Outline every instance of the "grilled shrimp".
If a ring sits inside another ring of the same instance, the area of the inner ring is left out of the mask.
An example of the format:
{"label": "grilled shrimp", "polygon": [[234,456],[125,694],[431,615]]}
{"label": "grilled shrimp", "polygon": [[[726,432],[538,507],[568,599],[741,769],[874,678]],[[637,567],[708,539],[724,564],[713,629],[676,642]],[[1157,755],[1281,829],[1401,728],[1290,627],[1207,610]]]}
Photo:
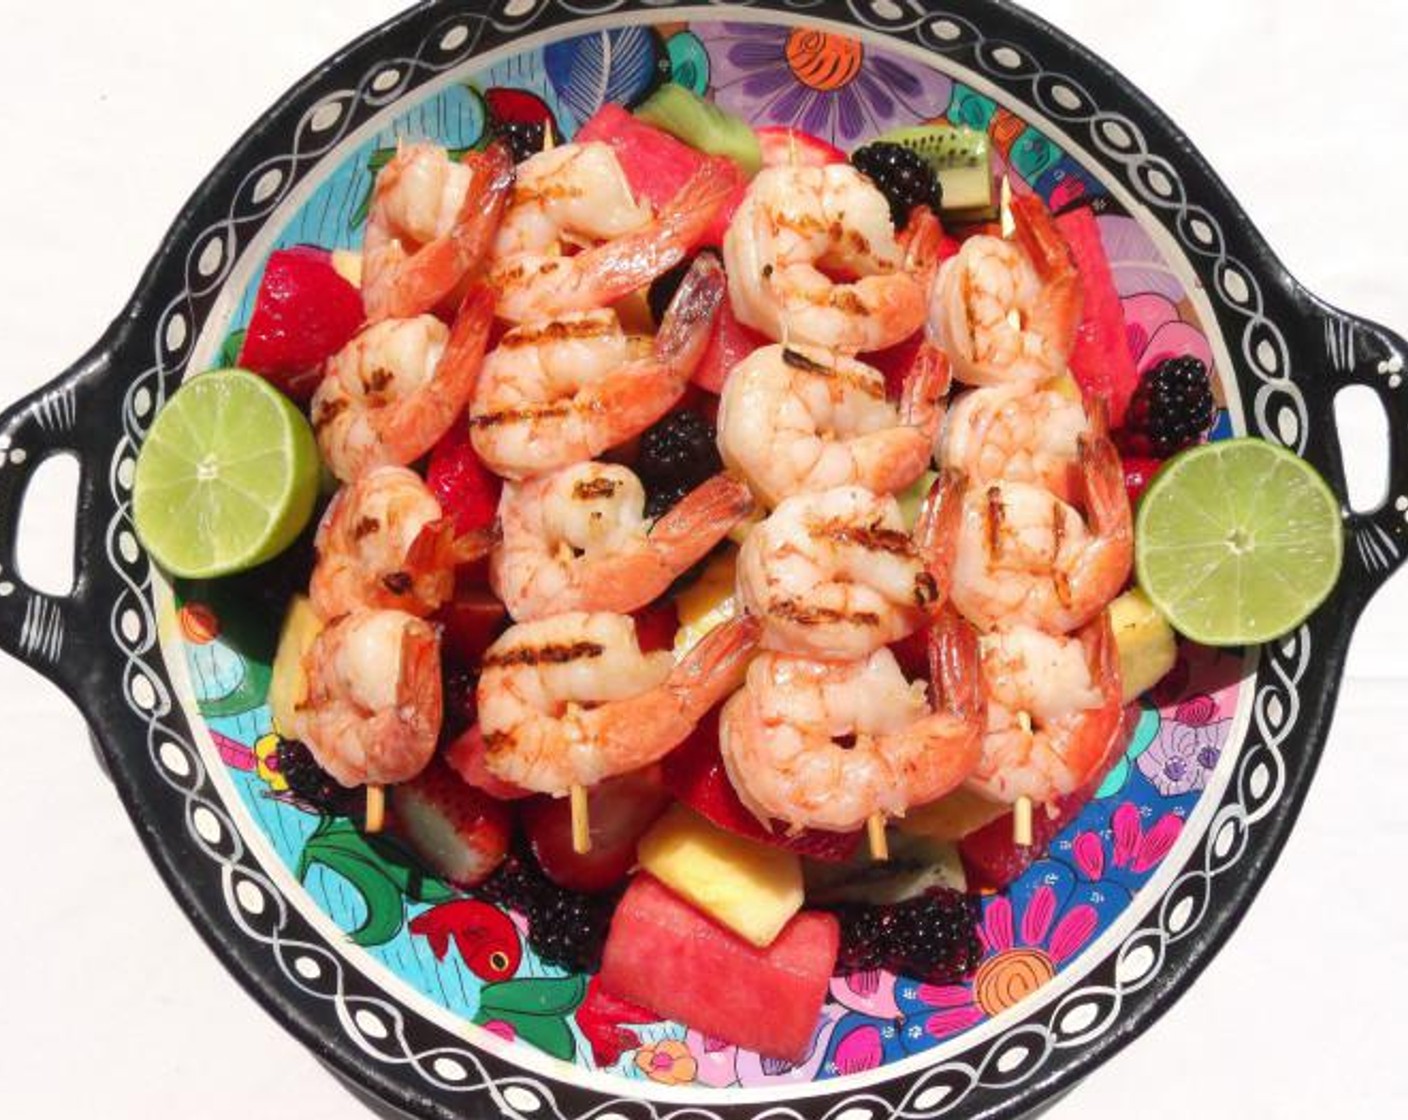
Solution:
{"label": "grilled shrimp", "polygon": [[965,616],[985,631],[1025,625],[1056,633],[1067,633],[1089,622],[1120,592],[1129,575],[1133,558],[1131,512],[1118,455],[1108,437],[1080,437],[1079,464],[1086,516],[1044,489],[1025,484],[1001,482],[967,488],[953,567],[951,599]]}
{"label": "grilled shrimp", "polygon": [[953,363],[954,376],[965,384],[981,386],[1049,380],[1064,373],[1084,303],[1081,283],[1067,244],[1043,204],[1033,196],[1017,196],[1011,204],[1017,233],[1014,241],[979,235],[965,241],[960,252],[941,266],[929,303],[928,332],[931,341],[946,351]]}
{"label": "grilled shrimp", "polygon": [[468,152],[460,163],[451,160],[445,150],[431,143],[403,144],[390,162],[377,174],[363,247],[363,300],[369,321],[408,319],[430,311],[452,294],[487,258],[514,181],[513,161],[506,147],[497,143],[483,153]]}
{"label": "grilled shrimp", "polygon": [[490,569],[491,585],[516,621],[522,622],[571,611],[597,611],[629,613],[659,598],[676,578],[710,551],[754,506],[747,485],[724,474],[708,480],[653,524],[644,517],[646,494],[637,476],[624,466],[591,462],[573,466],[540,478],[506,485],[500,506],[503,540],[493,553]]}
{"label": "grilled shrimp", "polygon": [[345,483],[380,465],[408,465],[428,453],[465,409],[479,373],[493,320],[492,295],[482,288],[474,288],[464,302],[451,329],[432,316],[385,320],[365,329],[327,363],[325,375],[312,400],[313,425],[325,463]]}
{"label": "grilled shrimp", "polygon": [[907,531],[896,500],[853,486],[788,499],[750,533],[739,552],[738,589],[741,603],[762,620],[764,648],[830,659],[859,658],[917,631],[946,598],[963,486],[961,475],[949,473],[938,480],[913,539]]}
{"label": "grilled shrimp", "polygon": [[[725,236],[724,250],[733,308],[740,321],[781,343],[816,345],[848,353],[883,349],[903,341],[923,325],[926,313],[926,294],[936,266],[941,229],[931,212],[918,209],[903,237],[896,236],[887,200],[868,178],[848,164],[819,167],[789,166],[765,168],[755,177]],[[859,276],[853,283],[836,282],[827,275],[826,268]]]}
{"label": "grilled shrimp", "polygon": [[471,438],[477,454],[496,474],[515,479],[533,477],[594,458],[644,431],[678,401],[709,344],[714,318],[724,296],[724,280],[717,262],[706,256],[699,258],[677,291],[654,342],[629,338],[609,309],[581,314],[538,327],[521,327],[508,333],[486,362],[471,408]]}
{"label": "grilled shrimp", "polygon": [[855,831],[877,814],[893,817],[945,795],[969,777],[978,761],[983,717],[983,698],[975,635],[967,627],[951,630],[937,660],[937,704],[931,708],[922,682],[907,683],[890,649],[879,649],[859,661],[832,662],[764,652],[749,667],[745,687],[724,706],[720,722],[721,754],[739,799],[766,825],[773,817],[798,828]]}
{"label": "grilled shrimp", "polygon": [[[520,170],[519,187],[500,235],[490,275],[498,294],[498,315],[515,323],[540,323],[607,306],[642,288],[681,261],[698,242],[726,200],[734,180],[723,161],[709,160],[655,217],[631,201],[629,188],[609,146],[571,144],[531,158]],[[562,252],[561,242],[568,235],[590,246],[571,256]]]}
{"label": "grilled shrimp", "polygon": [[1095,779],[1121,742],[1123,707],[1118,655],[1107,611],[1071,636],[1055,636],[1022,626],[985,637],[982,647],[983,676],[987,695],[987,715],[980,760],[968,783],[974,790],[991,799],[1011,803],[1023,796],[1044,804],[1073,793]]}
{"label": "grilled shrimp", "polygon": [[495,778],[525,789],[562,797],[575,785],[590,787],[603,779],[649,766],[684,740],[707,711],[739,686],[757,640],[757,623],[740,617],[712,631],[676,664],[669,652],[643,654],[638,647],[634,622],[628,615],[573,612],[512,627],[485,654],[478,691],[480,727],[486,747],[486,765]]}
{"label": "grilled shrimp", "polygon": [[965,472],[974,487],[996,482],[1019,482],[1041,487],[1068,502],[1080,493],[1078,442],[1083,435],[1104,435],[1107,427],[1104,399],[1094,399],[1089,407],[1060,391],[1019,383],[969,390],[950,404],[939,444],[939,463]]}
{"label": "grilled shrimp", "polygon": [[725,462],[742,473],[765,503],[775,505],[792,495],[854,484],[881,493],[897,493],[912,484],[927,468],[944,411],[941,401],[948,388],[947,361],[938,350],[928,350],[910,374],[899,409],[886,400],[884,377],[869,365],[816,348],[778,345],[760,349],[735,368],[723,387],[718,420],[718,443]]}
{"label": "grilled shrimp", "polygon": [[400,610],[421,617],[430,615],[453,595],[456,567],[485,555],[493,543],[492,533],[477,533],[457,540],[451,521],[445,517],[440,503],[416,472],[400,467],[379,467],[339,491],[319,524],[315,545],[319,556],[310,582],[310,598],[316,611],[323,619],[335,619],[360,607]]}
{"label": "grilled shrimp", "polygon": [[344,786],[391,784],[411,779],[425,767],[434,752],[442,719],[440,641],[437,629],[427,622],[401,611],[359,609],[328,625],[304,655],[303,665],[308,683],[307,697],[297,710],[294,733],[309,746],[320,766]]}

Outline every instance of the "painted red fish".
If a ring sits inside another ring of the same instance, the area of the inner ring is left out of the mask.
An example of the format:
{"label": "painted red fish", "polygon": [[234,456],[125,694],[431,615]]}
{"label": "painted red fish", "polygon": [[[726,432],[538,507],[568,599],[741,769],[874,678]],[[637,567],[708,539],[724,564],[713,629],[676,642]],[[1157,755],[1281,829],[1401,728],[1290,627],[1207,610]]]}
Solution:
{"label": "painted red fish", "polygon": [[438,961],[445,959],[452,939],[465,963],[475,975],[488,982],[500,982],[514,977],[522,958],[522,945],[517,929],[509,917],[499,909],[483,901],[463,899],[438,905],[416,916],[409,924],[410,933],[427,938],[430,949]]}

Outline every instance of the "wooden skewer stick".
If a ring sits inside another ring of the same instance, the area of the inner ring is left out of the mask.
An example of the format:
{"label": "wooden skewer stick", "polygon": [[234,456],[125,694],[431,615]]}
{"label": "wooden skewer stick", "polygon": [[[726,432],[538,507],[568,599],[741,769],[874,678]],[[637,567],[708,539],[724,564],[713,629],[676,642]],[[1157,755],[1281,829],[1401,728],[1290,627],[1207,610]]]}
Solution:
{"label": "wooden skewer stick", "polygon": [[1015,801],[1013,821],[1013,838],[1016,845],[1022,847],[1031,847],[1033,843],[1033,802],[1028,796],[1021,796]]}
{"label": "wooden skewer stick", "polygon": [[888,861],[889,853],[886,832],[886,820],[883,814],[876,812],[869,817],[867,823],[868,839],[872,858],[878,862]]}
{"label": "wooden skewer stick", "polygon": [[587,789],[579,784],[573,784],[570,789],[572,842],[574,853],[585,854],[591,851],[592,845],[590,833],[589,806]]}
{"label": "wooden skewer stick", "polygon": [[378,784],[368,784],[365,790],[365,831],[369,834],[379,833],[385,826],[385,786]]}

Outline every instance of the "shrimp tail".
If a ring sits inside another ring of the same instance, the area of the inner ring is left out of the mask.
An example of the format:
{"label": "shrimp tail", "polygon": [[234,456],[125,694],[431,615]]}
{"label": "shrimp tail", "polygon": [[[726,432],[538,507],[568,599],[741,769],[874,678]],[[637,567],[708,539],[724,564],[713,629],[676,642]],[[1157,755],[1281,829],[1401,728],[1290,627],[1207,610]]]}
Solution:
{"label": "shrimp tail", "polygon": [[1098,438],[1103,439],[1109,436],[1110,431],[1109,412],[1109,398],[1103,394],[1092,394],[1083,401],[1088,423],[1088,435],[1092,438]]}
{"label": "shrimp tail", "polygon": [[659,213],[655,221],[639,232],[622,237],[579,255],[578,266],[584,290],[592,292],[596,306],[614,302],[644,286],[682,261],[688,252],[696,246],[734,189],[736,178],[729,161],[715,158],[706,162]]}
{"label": "shrimp tail", "polygon": [[946,711],[963,723],[980,728],[986,713],[986,695],[983,680],[979,640],[976,629],[955,610],[950,607],[941,613],[930,630],[928,648],[931,684],[935,709]]}
{"label": "shrimp tail", "polygon": [[1112,440],[1107,436],[1084,435],[1078,441],[1078,459],[1088,520],[1097,535],[1104,539],[1124,541],[1130,537],[1132,515],[1119,454]]}
{"label": "shrimp tail", "polygon": [[476,529],[455,538],[450,553],[452,564],[456,566],[473,563],[490,554],[500,541],[501,533],[498,524]]}
{"label": "shrimp tail", "polygon": [[701,360],[711,338],[713,324],[726,294],[726,282],[723,269],[716,257],[711,254],[700,255],[688,272],[667,309],[655,340],[654,353],[657,360],[672,367],[685,370],[686,381]]}
{"label": "shrimp tail", "polygon": [[1080,638],[1086,650],[1087,661],[1090,666],[1092,678],[1099,686],[1107,701],[1114,700],[1120,707],[1123,694],[1118,646],[1114,634],[1110,612],[1105,610],[1081,631]]}
{"label": "shrimp tail", "polygon": [[749,614],[734,618],[711,631],[686,653],[670,674],[665,686],[675,697],[686,719],[694,724],[717,704],[742,686],[749,665],[761,639],[762,627],[761,621]]}
{"label": "shrimp tail", "polygon": [[927,205],[915,206],[911,213],[907,224],[899,239],[905,254],[903,269],[916,277],[927,292],[937,272],[944,232],[941,222]]}
{"label": "shrimp tail", "polygon": [[434,742],[438,737],[443,716],[443,701],[440,664],[440,639],[437,631],[422,627],[406,628],[402,633],[396,707],[375,715],[372,722],[382,724],[373,737],[374,747],[368,751],[366,762],[367,784],[384,784],[407,779],[408,762],[405,756],[411,753],[413,744]]}
{"label": "shrimp tail", "polygon": [[1068,243],[1041,199],[1033,193],[1014,194],[1011,204],[1015,228],[1015,239],[1031,261],[1047,287],[1048,293],[1040,318],[1039,331],[1060,354],[1068,354],[1073,345],[1082,314],[1084,299],[1083,286]]}
{"label": "shrimp tail", "polygon": [[650,548],[673,570],[683,570],[701,558],[727,531],[753,511],[756,503],[746,483],[731,475],[721,474],[707,480],[688,494],[654,524],[649,537]]}
{"label": "shrimp tail", "polygon": [[966,473],[956,468],[945,468],[934,482],[922,508],[916,530],[916,544],[934,588],[934,598],[929,605],[930,611],[937,611],[947,601],[952,582],[952,574],[964,510],[964,498],[967,485]]}
{"label": "shrimp tail", "polygon": [[943,400],[951,388],[951,368],[947,355],[940,349],[926,342],[919,350],[911,370],[905,379],[900,406],[900,419],[906,425],[922,429],[931,440],[936,436],[944,415]]}

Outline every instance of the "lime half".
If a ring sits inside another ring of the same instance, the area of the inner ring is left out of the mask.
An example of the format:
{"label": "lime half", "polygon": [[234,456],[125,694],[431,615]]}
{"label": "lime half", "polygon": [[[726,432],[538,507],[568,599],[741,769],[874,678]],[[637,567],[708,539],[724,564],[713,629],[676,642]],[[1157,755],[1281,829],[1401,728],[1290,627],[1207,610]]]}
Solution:
{"label": "lime half", "polygon": [[209,578],[232,574],[268,561],[292,544],[311,517],[319,485],[319,454],[309,423],[292,402],[262,378],[242,370],[223,370],[199,375],[182,386],[157,416],[138,458],[133,487],[136,533],[154,560],[170,574],[188,578]]}
{"label": "lime half", "polygon": [[1235,439],[1195,448],[1174,458],[1162,468],[1140,502],[1136,528],[1136,560],[1139,584],[1173,627],[1196,642],[1216,646],[1255,644],[1281,637],[1301,624],[1331,592],[1341,568],[1344,543],[1340,504],[1319,474],[1305,461],[1281,447],[1256,439]]}

